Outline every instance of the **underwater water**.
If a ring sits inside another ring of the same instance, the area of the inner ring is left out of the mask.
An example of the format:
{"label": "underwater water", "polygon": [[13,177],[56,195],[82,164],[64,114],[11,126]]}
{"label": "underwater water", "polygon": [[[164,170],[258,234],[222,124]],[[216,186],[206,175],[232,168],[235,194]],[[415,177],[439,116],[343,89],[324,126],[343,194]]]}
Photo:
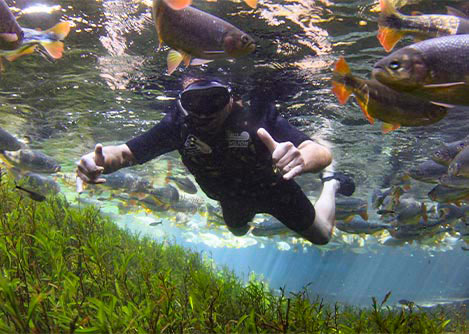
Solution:
{"label": "underwater water", "polygon": [[[231,83],[236,94],[247,100],[254,94],[265,94],[265,99],[275,99],[280,112],[293,124],[310,135],[318,133],[332,145],[336,169],[353,175],[357,188],[353,196],[365,204],[369,222],[379,223],[385,220],[375,204],[376,193],[392,187],[405,186],[405,197],[433,216],[438,216],[438,203],[431,200],[427,194],[435,185],[403,177],[408,170],[427,160],[438,146],[464,138],[468,133],[469,108],[455,108],[442,120],[430,126],[403,127],[384,135],[381,130],[380,121],[370,124],[354,101],[341,106],[331,91],[332,66],[341,54],[345,57],[354,74],[369,78],[373,64],[386,55],[377,38],[377,3],[370,1],[261,1],[255,11],[239,1],[221,0],[214,2],[195,0],[194,6],[224,19],[247,32],[256,40],[257,48],[253,54],[234,60],[220,60],[198,67],[180,68],[169,76],[166,71],[166,49],[158,50],[158,42],[151,16],[151,3],[130,0],[30,1],[6,1],[15,10],[20,26],[47,29],[62,19],[72,22],[72,30],[65,40],[65,50],[62,58],[52,62],[37,54],[22,57],[13,62],[4,62],[5,70],[0,77],[0,127],[26,142],[28,146],[55,158],[62,166],[61,172],[49,176],[60,185],[60,190],[72,203],[97,205],[123,228],[164,241],[175,242],[203,252],[221,266],[227,266],[247,280],[251,272],[264,278],[271,288],[297,291],[306,285],[315,293],[327,300],[368,306],[373,295],[380,299],[391,290],[390,304],[406,299],[423,306],[469,300],[469,245],[464,216],[451,221],[451,228],[441,227],[430,235],[408,240],[394,240],[387,231],[371,234],[353,234],[337,230],[327,246],[314,246],[292,234],[235,237],[228,232],[217,214],[215,202],[207,198],[200,190],[194,195],[179,190],[186,202],[183,208],[162,208],[126,194],[126,189],[112,190],[103,186],[89,187],[80,195],[76,194],[74,180],[76,161],[97,143],[118,144],[150,128],[163,117],[166,109],[173,103],[184,75],[206,73],[219,76]],[[168,175],[184,177],[187,173],[174,152],[142,165],[125,170],[162,187],[166,185]],[[445,5],[458,6],[458,1],[412,2],[405,7],[406,12],[445,13]],[[302,175],[297,180],[314,202],[321,186],[317,175]],[[346,202],[340,210],[351,212],[348,217],[363,210]],[[254,224],[269,220],[267,216],[257,215]],[[397,47],[410,44],[412,39],[405,38]]]}

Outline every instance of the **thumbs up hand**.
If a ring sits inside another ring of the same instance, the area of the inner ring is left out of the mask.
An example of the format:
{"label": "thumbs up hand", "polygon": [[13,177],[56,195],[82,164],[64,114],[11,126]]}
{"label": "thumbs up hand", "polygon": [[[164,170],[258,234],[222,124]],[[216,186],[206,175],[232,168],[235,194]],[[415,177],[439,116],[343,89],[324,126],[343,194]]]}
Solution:
{"label": "thumbs up hand", "polygon": [[84,182],[96,184],[103,183],[106,181],[104,178],[100,177],[104,170],[105,162],[105,158],[103,152],[103,146],[100,144],[96,144],[94,152],[89,153],[85,155],[78,161],[77,166],[77,174]]}
{"label": "thumbs up hand", "polygon": [[265,129],[261,128],[257,130],[257,134],[261,140],[272,154],[272,159],[274,164],[281,172],[285,180],[289,180],[302,173],[305,167],[305,162],[301,153],[291,142],[284,142],[280,143],[275,141]]}

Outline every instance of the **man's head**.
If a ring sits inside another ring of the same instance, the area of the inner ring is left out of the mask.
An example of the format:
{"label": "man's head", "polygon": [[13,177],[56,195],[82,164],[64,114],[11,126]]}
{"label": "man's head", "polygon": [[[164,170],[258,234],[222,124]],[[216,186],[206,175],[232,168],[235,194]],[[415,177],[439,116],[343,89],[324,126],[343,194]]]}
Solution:
{"label": "man's head", "polygon": [[177,101],[179,108],[189,120],[201,130],[212,132],[218,129],[223,123],[229,113],[232,100],[230,87],[215,80],[197,80],[187,83],[179,95]]}

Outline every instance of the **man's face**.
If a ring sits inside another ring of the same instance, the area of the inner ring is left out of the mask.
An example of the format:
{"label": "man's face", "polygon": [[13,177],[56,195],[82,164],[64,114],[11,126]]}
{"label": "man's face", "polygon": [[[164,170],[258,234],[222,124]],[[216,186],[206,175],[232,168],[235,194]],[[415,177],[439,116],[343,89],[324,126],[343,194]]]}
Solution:
{"label": "man's face", "polygon": [[232,99],[230,93],[229,88],[216,82],[197,82],[190,85],[180,94],[179,101],[180,107],[186,112],[189,119],[198,129],[209,134],[214,134],[220,130],[231,109],[231,103]]}

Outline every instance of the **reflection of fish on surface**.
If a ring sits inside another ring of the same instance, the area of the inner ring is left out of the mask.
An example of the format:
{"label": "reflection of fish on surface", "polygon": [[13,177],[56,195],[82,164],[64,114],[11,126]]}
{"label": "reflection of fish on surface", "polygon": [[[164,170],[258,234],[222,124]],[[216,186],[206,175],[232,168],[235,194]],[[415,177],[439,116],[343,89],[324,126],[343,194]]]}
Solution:
{"label": "reflection of fish on surface", "polygon": [[436,162],[445,166],[449,166],[451,162],[457,154],[467,146],[469,145],[469,137],[464,138],[464,139],[448,143],[444,143],[432,152],[431,156],[432,160]]}
{"label": "reflection of fish on surface", "polygon": [[439,183],[439,179],[442,175],[447,174],[448,167],[438,163],[433,160],[426,160],[418,165],[409,169],[409,176],[418,181],[429,183]]}
{"label": "reflection of fish on surface", "polygon": [[17,139],[12,135],[6,131],[4,129],[0,128],[0,151],[15,151],[21,149],[24,145]]}
{"label": "reflection of fish on surface", "polygon": [[389,0],[380,0],[381,13],[378,20],[379,31],[377,37],[383,47],[387,52],[391,51],[396,43],[403,37],[407,35],[412,35],[419,39],[423,39],[448,35],[465,34],[469,33],[469,21],[466,17],[462,17],[464,14],[448,7],[448,14],[454,15],[443,15],[439,14],[423,15],[405,15],[398,12]]}
{"label": "reflection of fish on surface", "polygon": [[344,232],[354,234],[371,234],[392,228],[391,224],[381,223],[375,223],[369,222],[365,220],[361,217],[357,215],[350,219],[343,221],[338,220],[335,227]]}
{"label": "reflection of fish on surface", "polygon": [[442,106],[455,105],[469,105],[469,63],[466,58],[469,51],[469,34],[439,37],[427,40],[407,46],[396,51],[377,62],[373,69],[373,78],[392,89],[425,99]]}
{"label": "reflection of fish on surface", "polygon": [[336,196],[336,211],[335,216],[336,220],[344,220],[350,217],[357,215],[361,216],[364,220],[368,220],[368,205],[367,201],[359,198],[347,197],[340,195]]}
{"label": "reflection of fish on surface", "polygon": [[335,66],[332,82],[332,90],[341,104],[345,104],[352,93],[355,96],[358,103],[365,116],[371,124],[374,124],[374,119],[376,118],[384,122],[382,129],[384,133],[394,130],[402,126],[420,126],[432,124],[437,122],[446,116],[449,106],[436,105],[424,100],[415,97],[411,95],[397,92],[382,84],[374,80],[363,79],[352,75],[350,69],[342,56],[337,62]]}
{"label": "reflection of fish on surface", "polygon": [[206,204],[204,199],[197,195],[189,194],[185,194],[179,193],[179,197],[177,201],[171,203],[171,209],[177,212],[194,213],[199,212],[205,215],[207,214]]}
{"label": "reflection of fish on surface", "polygon": [[416,201],[414,198],[400,198],[399,201],[394,203],[389,209],[378,211],[385,219],[386,223],[396,225],[408,225],[418,223],[422,219],[426,222],[428,219],[427,209],[425,203]]}
{"label": "reflection of fish on surface", "polygon": [[50,173],[54,173],[60,171],[61,167],[57,161],[53,158],[45,154],[40,151],[27,149],[22,149],[15,151],[6,151],[0,152],[0,157],[8,164],[12,165],[17,168],[23,169],[34,172]]}
{"label": "reflection of fish on surface", "polygon": [[[9,61],[13,61],[22,56],[33,53],[36,49],[38,45],[41,46],[47,56],[53,59],[59,59],[63,56],[64,45],[62,41],[68,34],[70,30],[70,22],[60,22],[50,29],[43,31],[33,30],[35,29],[22,28],[24,36],[19,46],[12,50],[6,50],[0,49],[0,57],[3,57]],[[0,71],[4,66],[0,64]]]}
{"label": "reflection of fish on surface", "polygon": [[227,22],[217,17],[192,7],[187,7],[181,10],[174,10],[167,6],[165,2],[161,0],[153,0],[153,18],[160,43],[160,47],[165,42],[171,49],[167,56],[168,74],[171,74],[179,65],[183,61],[186,66],[200,64],[211,60],[229,58],[235,58],[249,54],[255,49],[255,44],[253,39],[249,35]]}
{"label": "reflection of fish on surface", "polygon": [[392,237],[398,240],[404,241],[408,241],[419,240],[430,238],[436,235],[440,235],[446,232],[452,231],[452,227],[443,227],[442,222],[438,219],[432,220],[425,224],[422,220],[419,224],[401,225],[389,230]]}

